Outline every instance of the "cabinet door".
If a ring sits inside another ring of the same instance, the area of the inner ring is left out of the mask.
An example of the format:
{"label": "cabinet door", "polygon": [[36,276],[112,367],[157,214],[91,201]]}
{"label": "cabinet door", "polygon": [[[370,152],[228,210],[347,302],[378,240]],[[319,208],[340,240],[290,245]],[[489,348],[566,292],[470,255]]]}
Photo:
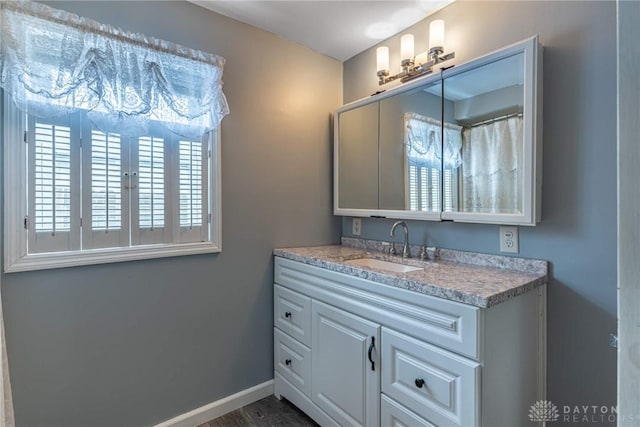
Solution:
{"label": "cabinet door", "polygon": [[444,99],[443,110],[445,115],[443,164],[444,184],[452,202],[444,206],[442,218],[463,222],[534,225],[539,221],[540,211],[542,140],[540,111],[542,90],[541,70],[538,58],[543,56],[536,37],[524,41],[465,64],[443,72]]}
{"label": "cabinet door", "polygon": [[378,209],[378,103],[374,102],[356,109],[349,110],[338,114],[339,144],[336,148],[339,154],[337,157],[339,177],[337,181],[338,196],[336,200],[338,209]]}
{"label": "cabinet door", "polygon": [[380,365],[379,359],[380,328],[377,324],[331,306],[312,300],[312,398],[315,403],[339,423],[344,426],[379,426]]}

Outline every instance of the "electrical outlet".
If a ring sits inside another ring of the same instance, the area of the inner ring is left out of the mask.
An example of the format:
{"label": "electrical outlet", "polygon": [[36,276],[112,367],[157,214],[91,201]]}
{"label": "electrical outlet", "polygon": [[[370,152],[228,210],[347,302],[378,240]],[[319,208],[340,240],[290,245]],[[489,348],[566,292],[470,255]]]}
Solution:
{"label": "electrical outlet", "polygon": [[500,226],[500,252],[519,253],[519,247],[518,226]]}
{"label": "electrical outlet", "polygon": [[353,218],[352,221],[352,234],[357,236],[361,235],[361,218]]}

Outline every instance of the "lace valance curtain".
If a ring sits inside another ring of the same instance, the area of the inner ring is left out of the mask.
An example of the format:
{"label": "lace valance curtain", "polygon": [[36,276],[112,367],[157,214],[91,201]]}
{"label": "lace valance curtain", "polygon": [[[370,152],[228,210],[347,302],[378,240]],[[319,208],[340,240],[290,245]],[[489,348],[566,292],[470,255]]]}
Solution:
{"label": "lace valance curtain", "polygon": [[404,118],[405,124],[405,141],[407,156],[410,163],[423,167],[435,167],[440,168],[441,158],[446,169],[459,167],[462,162],[461,156],[462,138],[461,133],[462,127],[447,123],[444,124],[444,144],[441,144],[441,121],[416,113],[406,113]]}
{"label": "lace valance curtain", "polygon": [[153,122],[160,122],[170,130],[182,136],[197,138],[207,131],[217,128],[229,110],[222,88],[224,58],[139,34],[134,34],[37,3],[21,1],[0,1],[0,86],[8,93],[19,108],[40,117],[50,117],[78,110],[86,110],[90,120],[99,128],[113,129],[116,125],[121,131],[142,132]]}

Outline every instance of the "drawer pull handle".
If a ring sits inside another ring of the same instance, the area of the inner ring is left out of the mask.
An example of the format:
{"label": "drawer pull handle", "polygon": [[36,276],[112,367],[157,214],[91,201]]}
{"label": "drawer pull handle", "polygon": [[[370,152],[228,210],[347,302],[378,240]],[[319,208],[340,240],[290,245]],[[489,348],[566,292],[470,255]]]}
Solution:
{"label": "drawer pull handle", "polygon": [[286,359],[285,361],[285,365],[290,366],[291,364],[291,359]]}
{"label": "drawer pull handle", "polygon": [[415,384],[417,388],[421,388],[423,387],[425,383],[424,379],[420,378],[416,378],[418,379],[415,379]]}
{"label": "drawer pull handle", "polygon": [[292,314],[292,313],[287,311],[286,313],[285,311],[285,317],[287,318],[291,318]]}
{"label": "drawer pull handle", "polygon": [[374,371],[375,369],[375,364],[372,358],[372,351],[373,351],[375,347],[374,348],[375,337],[371,337],[371,343],[368,349],[368,357],[369,361],[371,364],[371,370]]}

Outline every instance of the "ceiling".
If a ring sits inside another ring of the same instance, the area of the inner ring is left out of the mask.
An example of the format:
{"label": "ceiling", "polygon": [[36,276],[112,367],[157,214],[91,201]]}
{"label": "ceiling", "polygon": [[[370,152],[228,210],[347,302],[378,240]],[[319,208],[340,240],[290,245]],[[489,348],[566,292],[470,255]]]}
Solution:
{"label": "ceiling", "polygon": [[516,55],[510,56],[449,78],[445,88],[445,96],[447,100],[458,101],[467,99],[509,87],[519,87],[521,91],[524,83],[524,53],[519,53]]}
{"label": "ceiling", "polygon": [[269,0],[188,0],[194,3],[223,15],[265,30],[339,60],[344,61],[418,22],[454,0],[406,0],[389,1],[383,0],[354,1],[348,0],[299,0],[295,1]]}

